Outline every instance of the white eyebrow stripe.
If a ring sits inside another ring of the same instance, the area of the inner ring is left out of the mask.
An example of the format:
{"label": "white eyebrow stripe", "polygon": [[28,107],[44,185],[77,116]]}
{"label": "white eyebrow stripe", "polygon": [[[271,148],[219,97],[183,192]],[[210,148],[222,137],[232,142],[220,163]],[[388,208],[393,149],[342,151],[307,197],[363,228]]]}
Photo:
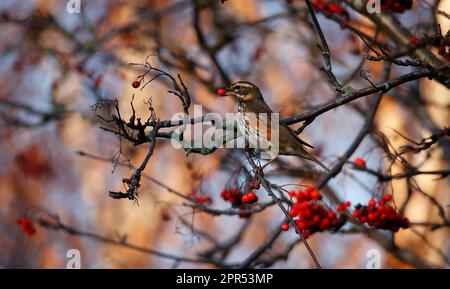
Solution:
{"label": "white eyebrow stripe", "polygon": [[233,84],[233,88],[236,84],[237,85],[245,87],[250,88],[254,87],[250,84],[242,82],[239,82],[234,85]]}

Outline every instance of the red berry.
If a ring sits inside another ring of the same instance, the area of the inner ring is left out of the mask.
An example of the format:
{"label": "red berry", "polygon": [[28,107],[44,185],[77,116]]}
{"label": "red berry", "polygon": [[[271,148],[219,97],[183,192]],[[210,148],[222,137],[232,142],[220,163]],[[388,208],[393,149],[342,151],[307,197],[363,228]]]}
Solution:
{"label": "red berry", "polygon": [[314,215],[314,216],[311,221],[313,221],[311,222],[315,225],[319,224],[320,220],[321,222],[321,217],[318,215]]}
{"label": "red berry", "polygon": [[388,215],[394,214],[395,212],[394,208],[392,206],[388,205],[384,207],[384,212]]}
{"label": "red berry", "polygon": [[244,195],[242,198],[242,202],[245,203],[249,202],[249,196],[248,195]]}
{"label": "red berry", "polygon": [[352,213],[353,217],[358,218],[360,214],[359,210],[354,210]]}
{"label": "red berry", "polygon": [[356,158],[354,162],[356,166],[363,168],[366,168],[366,162],[363,158],[357,157],[359,158]]}
{"label": "red berry", "polygon": [[211,199],[207,197],[203,196],[197,196],[199,197],[195,197],[195,201],[200,204],[203,204],[211,202]]}
{"label": "red berry", "polygon": [[220,195],[225,201],[228,200],[229,196],[229,194],[227,190],[225,189],[223,189],[220,194]]}
{"label": "red berry", "polygon": [[369,207],[374,207],[376,204],[376,200],[372,198],[369,202],[369,204],[368,202]]}
{"label": "red berry", "polygon": [[136,88],[140,87],[141,83],[140,81],[136,80],[132,83],[132,87],[135,88]]}
{"label": "red berry", "polygon": [[341,212],[341,213],[345,211],[346,207],[342,204],[341,204],[339,205],[338,205],[336,210],[339,212]]}
{"label": "red berry", "polygon": [[392,200],[392,195],[388,194],[389,195],[385,195],[383,199],[385,202],[388,202]]}
{"label": "red berry", "polygon": [[351,202],[350,201],[346,201],[345,203],[344,201],[344,206],[347,208],[351,206]]}
{"label": "red berry", "polygon": [[16,222],[17,222],[25,233],[30,236],[36,233],[36,231],[33,224],[31,220],[26,218],[18,218]]}
{"label": "red berry", "polygon": [[254,192],[251,192],[247,194],[247,202],[252,203],[254,203],[258,201],[258,197],[257,196]]}
{"label": "red berry", "polygon": [[311,192],[310,195],[311,199],[316,200],[320,200],[322,199],[322,195],[317,191],[315,190]]}
{"label": "red berry", "polygon": [[330,224],[330,220],[328,219],[323,219],[320,224],[320,230],[324,230],[328,228]]}
{"label": "red berry", "polygon": [[300,220],[297,222],[298,229],[299,228],[301,230],[305,230],[306,228],[307,227],[305,222]]}
{"label": "red berry", "polygon": [[309,219],[311,217],[312,213],[313,212],[309,209],[305,210],[302,212],[302,217],[306,218],[304,219]]}
{"label": "red berry", "polygon": [[282,223],[281,230],[285,231],[288,231],[289,229],[289,224],[285,223],[283,225]]}
{"label": "red berry", "polygon": [[223,88],[219,88],[218,91],[218,95],[221,96],[225,96],[226,92],[227,91]]}
{"label": "red berry", "polygon": [[327,217],[329,219],[334,219],[336,216],[337,215],[333,212],[328,212]]}
{"label": "red berry", "polygon": [[340,6],[333,4],[331,6],[330,4],[328,8],[329,12],[339,14],[343,12],[343,10]]}

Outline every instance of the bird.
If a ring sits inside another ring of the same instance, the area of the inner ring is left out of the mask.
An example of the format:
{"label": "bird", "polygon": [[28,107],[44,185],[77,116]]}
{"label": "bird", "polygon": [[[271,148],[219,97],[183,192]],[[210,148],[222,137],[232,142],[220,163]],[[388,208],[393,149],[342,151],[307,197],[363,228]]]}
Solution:
{"label": "bird", "polygon": [[[262,147],[266,149],[273,143],[271,136],[272,127],[271,120],[272,110],[265,101],[259,88],[253,83],[246,81],[238,81],[226,87],[219,88],[218,92],[219,96],[234,96],[238,103],[238,108],[236,120],[239,131],[243,134],[246,140],[255,147]],[[313,146],[300,139],[294,131],[290,127],[283,123],[277,117],[279,124],[278,129],[279,133],[277,154],[294,156],[314,162],[330,173],[330,169],[315,157],[311,153],[308,148],[313,148]],[[276,155],[272,155],[270,162],[276,158]],[[268,117],[259,117],[264,115]]]}

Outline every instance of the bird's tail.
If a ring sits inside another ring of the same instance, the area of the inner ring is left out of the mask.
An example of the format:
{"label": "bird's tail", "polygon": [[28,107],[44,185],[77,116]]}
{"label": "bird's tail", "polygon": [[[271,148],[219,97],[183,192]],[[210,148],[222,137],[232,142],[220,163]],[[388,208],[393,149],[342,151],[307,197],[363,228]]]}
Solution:
{"label": "bird's tail", "polygon": [[328,172],[332,171],[324,164],[316,158],[314,156],[310,155],[308,155],[307,159],[314,162],[319,165],[325,170]]}

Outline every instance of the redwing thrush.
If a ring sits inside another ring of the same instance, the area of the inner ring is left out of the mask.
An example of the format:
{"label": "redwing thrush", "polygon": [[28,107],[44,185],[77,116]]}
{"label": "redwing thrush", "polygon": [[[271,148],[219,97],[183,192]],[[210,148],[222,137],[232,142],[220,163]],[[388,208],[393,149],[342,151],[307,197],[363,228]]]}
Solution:
{"label": "redwing thrush", "polygon": [[[261,143],[273,141],[271,138],[271,116],[273,112],[265,102],[259,88],[255,85],[246,81],[238,81],[230,86],[219,89],[219,96],[235,96],[238,102],[237,124],[240,131],[245,137],[247,141],[255,146],[261,145]],[[300,139],[291,128],[279,121],[279,154],[286,155],[294,155],[312,161],[316,163],[329,172],[327,167],[310,153],[306,147],[312,148],[312,146]],[[266,126],[266,133],[261,133],[261,126]],[[260,118],[261,115],[266,115],[267,117]]]}

